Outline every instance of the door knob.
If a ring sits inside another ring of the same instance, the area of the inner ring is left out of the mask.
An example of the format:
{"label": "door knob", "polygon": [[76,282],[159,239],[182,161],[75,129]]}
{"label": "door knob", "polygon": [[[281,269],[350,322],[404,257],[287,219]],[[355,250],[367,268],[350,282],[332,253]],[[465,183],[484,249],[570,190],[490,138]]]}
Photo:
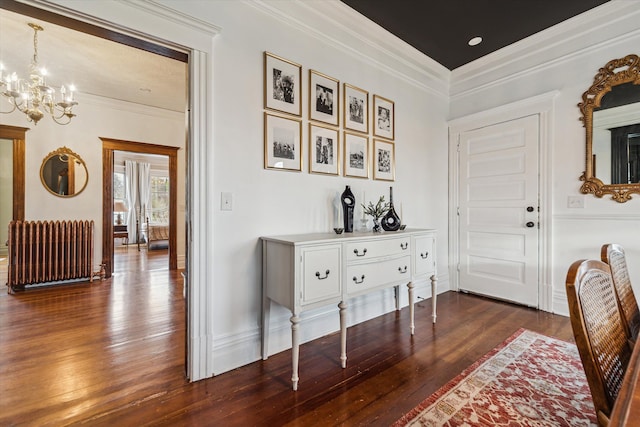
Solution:
{"label": "door knob", "polygon": [[535,223],[530,221],[526,223],[526,227],[531,228],[533,228],[535,225]]}
{"label": "door knob", "polygon": [[533,206],[529,206],[526,208],[527,212],[532,212],[534,211],[534,207]]}

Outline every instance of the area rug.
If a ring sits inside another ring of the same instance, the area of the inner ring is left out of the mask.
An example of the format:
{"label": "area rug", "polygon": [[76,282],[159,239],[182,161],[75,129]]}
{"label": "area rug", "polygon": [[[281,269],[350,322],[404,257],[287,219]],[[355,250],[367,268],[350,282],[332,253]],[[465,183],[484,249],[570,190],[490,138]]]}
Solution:
{"label": "area rug", "polygon": [[406,426],[507,426],[511,427],[522,426],[596,426],[597,422],[590,392],[577,348],[574,344],[559,340],[521,328],[511,337],[460,374],[395,423],[393,427]]}

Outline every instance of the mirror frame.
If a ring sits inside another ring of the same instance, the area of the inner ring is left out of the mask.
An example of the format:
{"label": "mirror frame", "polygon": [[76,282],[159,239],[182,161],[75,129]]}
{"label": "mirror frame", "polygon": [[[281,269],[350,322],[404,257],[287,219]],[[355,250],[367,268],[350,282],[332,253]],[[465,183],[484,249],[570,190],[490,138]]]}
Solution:
{"label": "mirror frame", "polygon": [[582,102],[577,105],[582,113],[581,119],[586,131],[586,167],[580,178],[583,183],[579,191],[584,194],[592,194],[600,198],[607,194],[611,194],[613,200],[623,203],[631,199],[632,193],[640,194],[640,183],[624,184],[605,184],[593,174],[592,140],[593,134],[593,111],[601,105],[601,101],[604,95],[612,90],[612,87],[626,83],[640,84],[640,58],[633,53],[622,58],[611,60],[604,67],[599,69],[590,88],[582,94]]}
{"label": "mirror frame", "polygon": [[[78,195],[83,192],[87,185],[89,180],[89,176],[88,169],[84,160],[76,153],[71,150],[65,146],[64,146],[51,152],[45,156],[42,162],[40,170],[40,177],[42,184],[48,192],[58,197],[65,198],[69,198],[74,197]],[[53,191],[47,184],[44,179],[43,174],[45,166],[49,159],[55,156],[66,156],[74,156],[82,165],[85,169],[86,175],[86,179],[83,186],[72,194],[65,195],[59,194]]]}

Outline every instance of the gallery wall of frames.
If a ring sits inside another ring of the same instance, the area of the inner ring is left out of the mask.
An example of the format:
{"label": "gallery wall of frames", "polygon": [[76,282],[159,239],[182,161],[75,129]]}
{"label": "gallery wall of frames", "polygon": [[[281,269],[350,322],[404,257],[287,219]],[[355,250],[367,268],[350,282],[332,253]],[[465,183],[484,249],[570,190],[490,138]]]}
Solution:
{"label": "gallery wall of frames", "polygon": [[[301,65],[269,52],[264,52],[264,165],[265,169],[303,172],[305,148],[309,173],[391,181],[395,180],[395,102],[377,94],[370,96],[368,91],[348,83],[342,83],[337,79],[314,69],[308,69],[308,109],[302,106],[303,70]],[[309,111],[306,118],[308,143],[304,148],[304,110]]]}

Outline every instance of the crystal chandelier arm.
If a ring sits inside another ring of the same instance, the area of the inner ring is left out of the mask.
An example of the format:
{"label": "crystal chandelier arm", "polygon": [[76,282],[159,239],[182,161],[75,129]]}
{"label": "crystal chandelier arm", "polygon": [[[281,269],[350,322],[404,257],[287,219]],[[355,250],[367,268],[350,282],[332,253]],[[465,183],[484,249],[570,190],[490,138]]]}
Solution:
{"label": "crystal chandelier arm", "polygon": [[0,92],[13,107],[8,111],[0,111],[0,113],[7,114],[17,109],[26,115],[28,120],[36,124],[44,116],[44,112],[48,113],[57,124],[67,125],[75,115],[72,110],[77,103],[74,99],[74,90],[73,86],[67,96],[65,86],[62,85],[60,101],[56,103],[54,99],[55,90],[45,84],[46,70],[38,68],[38,32],[44,30],[42,26],[34,23],[27,24],[34,30],[33,43],[34,52],[29,70],[29,79],[18,79],[16,73],[4,76],[0,68]]}

